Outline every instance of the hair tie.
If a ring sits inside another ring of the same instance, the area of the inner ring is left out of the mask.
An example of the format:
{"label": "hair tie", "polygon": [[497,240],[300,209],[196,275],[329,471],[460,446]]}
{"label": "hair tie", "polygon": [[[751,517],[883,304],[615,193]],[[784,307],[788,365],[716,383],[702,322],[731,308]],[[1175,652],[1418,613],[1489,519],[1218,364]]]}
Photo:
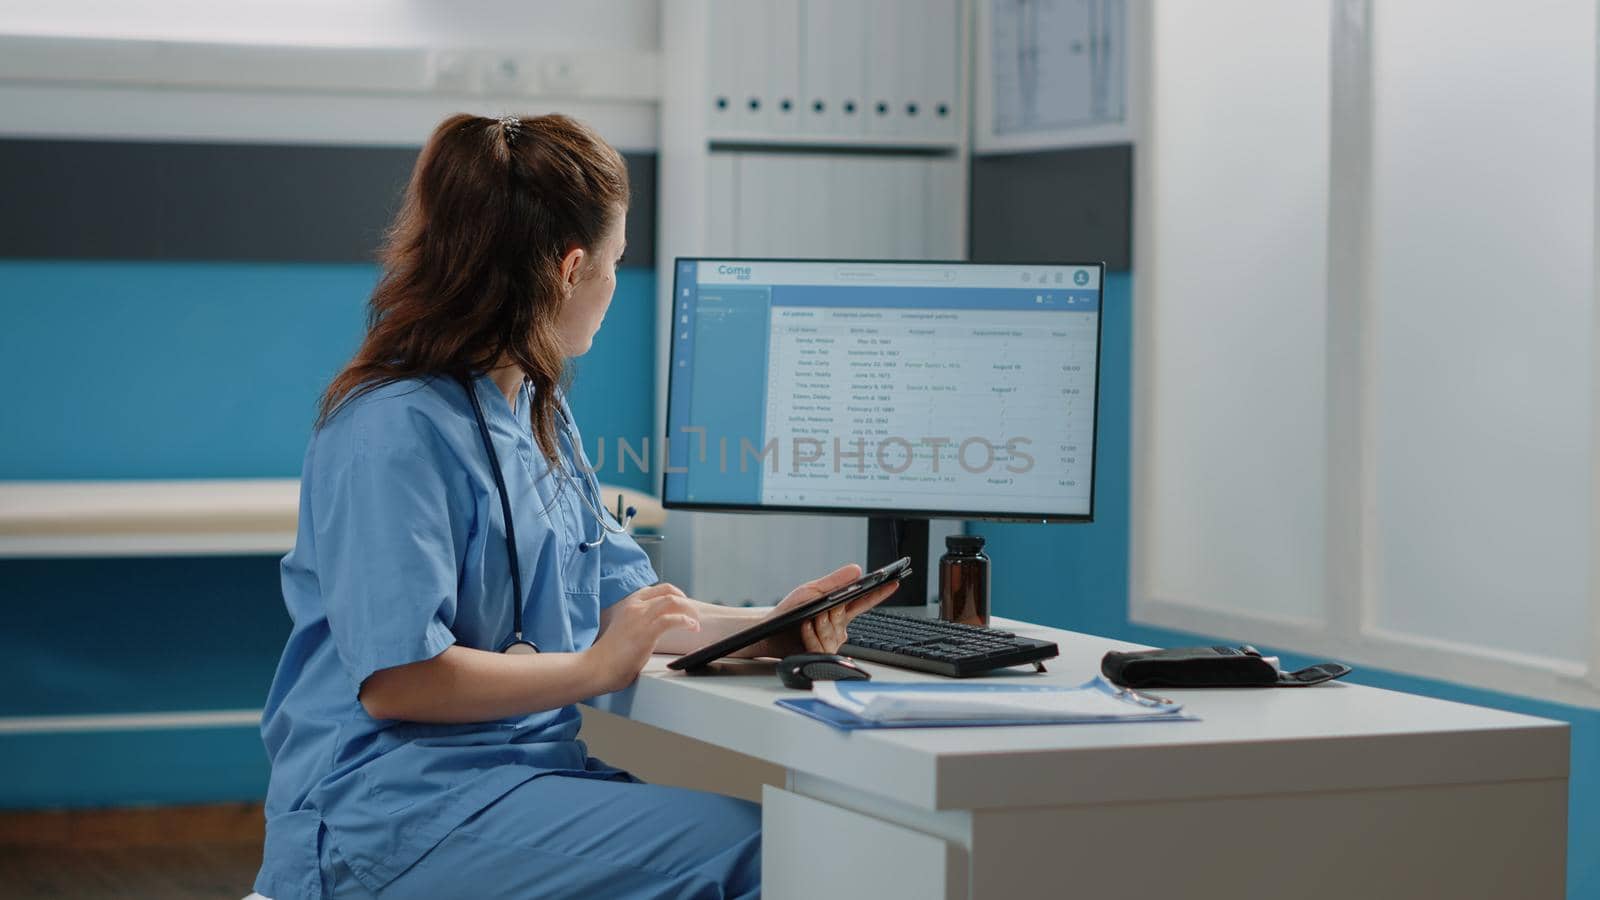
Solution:
{"label": "hair tie", "polygon": [[514,115],[504,115],[499,119],[499,123],[508,141],[512,140],[518,136],[520,127],[522,123],[520,119]]}

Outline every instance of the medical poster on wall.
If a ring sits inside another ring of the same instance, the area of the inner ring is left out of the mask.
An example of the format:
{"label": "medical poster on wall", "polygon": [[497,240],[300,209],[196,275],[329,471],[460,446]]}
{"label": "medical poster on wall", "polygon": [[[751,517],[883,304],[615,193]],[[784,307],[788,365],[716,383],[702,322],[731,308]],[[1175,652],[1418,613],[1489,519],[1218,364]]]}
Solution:
{"label": "medical poster on wall", "polygon": [[978,152],[1002,152],[1127,142],[1132,139],[1130,99],[1130,27],[1139,17],[1139,2],[1126,0],[984,0],[979,6],[976,141]]}

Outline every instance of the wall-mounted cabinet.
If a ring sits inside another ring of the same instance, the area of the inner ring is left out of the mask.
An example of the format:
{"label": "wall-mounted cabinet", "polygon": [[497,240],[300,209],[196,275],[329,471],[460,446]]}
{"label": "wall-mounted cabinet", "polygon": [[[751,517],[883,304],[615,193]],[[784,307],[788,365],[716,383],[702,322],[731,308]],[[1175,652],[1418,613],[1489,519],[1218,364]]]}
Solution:
{"label": "wall-mounted cabinet", "polygon": [[964,4],[959,0],[711,0],[708,12],[707,76],[704,99],[708,136],[713,140],[905,145],[952,144],[961,139],[964,119],[961,113]]}

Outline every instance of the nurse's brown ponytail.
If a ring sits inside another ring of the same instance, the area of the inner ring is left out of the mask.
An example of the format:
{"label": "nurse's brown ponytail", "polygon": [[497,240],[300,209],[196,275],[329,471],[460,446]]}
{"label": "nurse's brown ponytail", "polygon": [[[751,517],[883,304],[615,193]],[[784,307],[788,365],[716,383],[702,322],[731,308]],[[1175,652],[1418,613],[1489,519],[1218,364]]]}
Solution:
{"label": "nurse's brown ponytail", "polygon": [[[570,379],[556,327],[557,314],[565,295],[559,263],[574,246],[591,251],[628,206],[629,184],[621,155],[585,125],[562,115],[496,119],[460,114],[441,122],[423,149],[382,253],[383,275],[369,302],[368,329],[360,349],[328,387],[320,402],[319,428],[347,401],[395,380],[425,376],[454,376],[491,369],[503,358],[516,363],[534,383],[531,428],[542,453],[554,465],[558,459],[556,391]],[[596,264],[590,252],[584,264]]]}

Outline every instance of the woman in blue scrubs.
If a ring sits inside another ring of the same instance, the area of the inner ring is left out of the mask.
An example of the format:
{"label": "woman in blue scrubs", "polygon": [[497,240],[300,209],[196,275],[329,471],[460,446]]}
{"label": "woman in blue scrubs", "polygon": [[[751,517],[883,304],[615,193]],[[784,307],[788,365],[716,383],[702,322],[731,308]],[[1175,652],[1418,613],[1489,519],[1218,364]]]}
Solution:
{"label": "woman in blue scrubs", "polygon": [[[263,865],[254,889],[275,900],[333,897],[753,897],[759,895],[759,810],[753,804],[713,794],[645,784],[587,754],[576,702],[631,685],[652,652],[681,653],[745,627],[773,610],[728,609],[695,601],[657,578],[644,554],[607,514],[585,475],[587,462],[563,395],[570,359],[586,353],[612,298],[629,194],[621,156],[585,126],[562,116],[492,119],[459,114],[440,124],[423,150],[389,239],[363,345],[330,386],[303,464],[298,540],[282,564],[282,587],[293,627],[268,697],[262,731],[272,764]],[[849,620],[893,590],[882,589],[750,651],[751,656],[838,649]],[[795,589],[776,609],[787,609],[859,577],[853,564]]]}

